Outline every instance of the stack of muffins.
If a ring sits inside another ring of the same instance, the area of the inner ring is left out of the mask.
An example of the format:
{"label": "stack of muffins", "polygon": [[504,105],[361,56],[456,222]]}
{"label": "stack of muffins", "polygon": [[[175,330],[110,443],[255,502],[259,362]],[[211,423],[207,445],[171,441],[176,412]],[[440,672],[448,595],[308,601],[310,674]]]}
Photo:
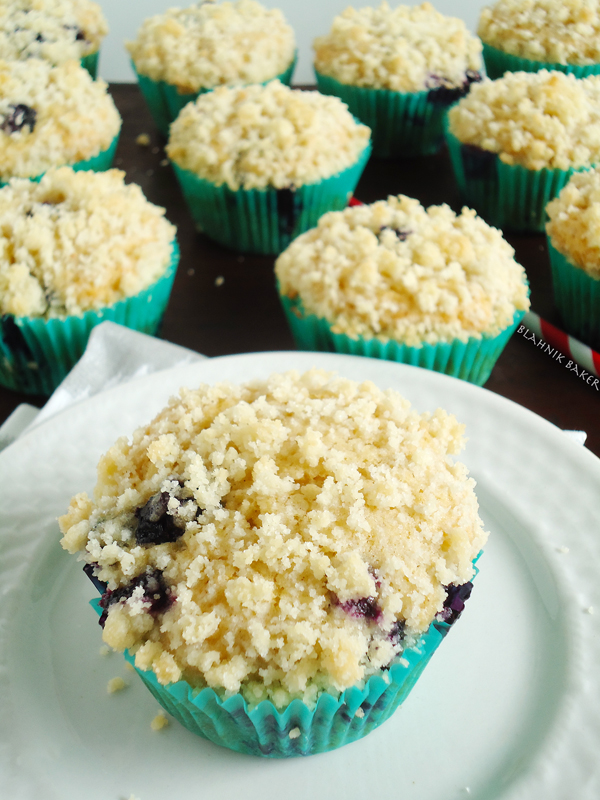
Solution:
{"label": "stack of muffins", "polygon": [[[318,93],[290,89],[296,58],[295,35],[278,10],[268,10],[253,0],[238,0],[169,10],[144,22],[135,41],[127,43],[137,78],[198,230],[233,250],[278,256],[274,272],[284,310],[299,348],[342,352],[409,363],[482,385],[529,304],[527,278],[498,227],[541,230],[548,202],[577,173],[549,209],[555,281],[598,286],[600,237],[593,227],[600,214],[600,172],[580,173],[600,161],[600,77],[594,77],[595,49],[578,47],[582,18],[575,7],[562,16],[562,45],[543,20],[553,18],[556,1],[531,0],[526,14],[511,0],[483,12],[480,30],[491,80],[483,78],[482,46],[460,20],[443,16],[432,5],[347,9],[314,44]],[[241,387],[226,385],[184,391],[152,423],[116,444],[101,461],[94,499],[78,494],[60,522],[65,550],[81,554],[101,594],[98,608],[106,642],[127,654],[158,701],[194,732],[237,750],[273,757],[326,751],[366,735],[404,700],[432,653],[464,607],[485,535],[466,468],[449,460],[460,449],[462,428],[443,411],[418,416],[399,395],[314,371],[301,376],[291,373]],[[84,0],[36,0],[16,0],[0,21],[0,179],[7,185],[0,190],[0,383],[26,391],[51,392],[82,352],[92,326],[108,318],[153,334],[166,307],[179,256],[173,227],[119,171],[97,172],[109,168],[121,122],[103,83],[90,78],[105,25],[96,6]],[[346,207],[370,156],[393,158],[437,153],[446,137],[460,189],[476,210],[430,206],[399,194],[366,206]],[[573,318],[600,315],[572,298]]]}

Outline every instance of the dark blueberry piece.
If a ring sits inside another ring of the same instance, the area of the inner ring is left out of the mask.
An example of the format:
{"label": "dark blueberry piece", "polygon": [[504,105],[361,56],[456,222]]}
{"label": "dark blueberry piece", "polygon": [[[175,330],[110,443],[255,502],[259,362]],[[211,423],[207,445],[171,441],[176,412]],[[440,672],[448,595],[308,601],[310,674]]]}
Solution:
{"label": "dark blueberry piece", "polygon": [[37,33],[35,40],[36,41],[40,43],[44,42],[45,40],[44,36],[40,33]]}
{"label": "dark blueberry piece", "polygon": [[35,357],[30,348],[21,330],[15,322],[13,315],[8,314],[0,316],[0,338],[10,352],[21,357],[26,361],[31,362],[35,361]]}
{"label": "dark blueberry piece", "polygon": [[333,602],[337,605],[346,613],[355,618],[363,618],[378,623],[383,613],[378,605],[375,597],[366,597],[355,600],[351,600],[344,602],[340,602],[336,596]]}
{"label": "dark blueberry piece", "polygon": [[292,236],[298,219],[302,210],[302,205],[299,194],[294,190],[294,186],[289,188],[278,189],[276,193],[278,221],[280,234],[284,236]]}
{"label": "dark blueberry piece", "polygon": [[36,122],[37,112],[36,110],[24,104],[11,104],[8,108],[12,109],[4,119],[0,125],[0,129],[6,133],[11,134],[20,131],[25,127],[29,128],[30,134],[34,130]]}
{"label": "dark blueberry piece", "polygon": [[76,35],[76,41],[82,41],[86,40],[86,36],[84,31],[82,29],[78,29]]}
{"label": "dark blueberry piece", "polygon": [[447,595],[441,612],[437,615],[436,619],[447,623],[451,625],[457,620],[464,609],[466,601],[470,596],[474,585],[470,582],[460,585],[451,584],[446,587]]}
{"label": "dark blueberry piece", "polygon": [[113,604],[129,598],[138,587],[143,587],[143,601],[149,604],[149,612],[154,615],[164,613],[172,604],[174,599],[169,589],[164,582],[162,570],[147,568],[146,572],[135,578],[128,584],[116,590],[105,590],[100,600],[100,605],[103,610],[99,623],[103,628],[110,608]]}
{"label": "dark blueberry piece", "polygon": [[138,524],[135,536],[137,545],[154,545],[176,541],[184,532],[184,528],[177,525],[173,516],[168,513],[168,504],[170,497],[169,492],[162,492],[152,496],[143,507],[136,509],[135,514],[138,519]]}
{"label": "dark blueberry piece", "polygon": [[397,620],[394,624],[388,636],[389,640],[394,644],[398,644],[405,636],[405,627],[406,623],[405,620]]}
{"label": "dark blueberry piece", "polygon": [[481,73],[477,71],[471,70],[467,70],[466,75],[466,80],[469,85],[474,82],[481,82],[483,77]]}
{"label": "dark blueberry piece", "polygon": [[462,85],[457,87],[449,86],[445,79],[433,74],[429,76],[426,85],[429,90],[428,102],[437,105],[448,106],[452,104],[468,93],[471,83],[481,81],[482,77],[481,73],[472,70],[468,70],[465,75]]}
{"label": "dark blueberry piece", "polygon": [[382,232],[386,230],[392,230],[396,236],[399,241],[405,241],[412,231],[393,228],[389,226],[381,226],[378,236]]}
{"label": "dark blueberry piece", "polygon": [[465,178],[468,180],[474,180],[493,181],[496,177],[496,170],[497,154],[493,152],[485,150],[474,145],[464,144],[460,145]]}
{"label": "dark blueberry piece", "polygon": [[99,565],[97,564],[84,564],[83,571],[92,582],[99,593],[102,595],[107,591],[107,585],[104,581],[100,581],[94,574]]}

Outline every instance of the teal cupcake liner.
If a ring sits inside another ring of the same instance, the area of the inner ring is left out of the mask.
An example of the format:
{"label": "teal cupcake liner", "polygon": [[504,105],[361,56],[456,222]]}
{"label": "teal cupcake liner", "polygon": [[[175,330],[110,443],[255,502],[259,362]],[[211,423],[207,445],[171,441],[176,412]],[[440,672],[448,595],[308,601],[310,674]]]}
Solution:
{"label": "teal cupcake liner", "polygon": [[419,92],[405,93],[382,89],[372,89],[344,84],[315,70],[318,88],[321,93],[338,97],[346,104],[353,115],[372,129],[373,155],[377,157],[395,157],[436,154],[444,144],[443,123],[447,108],[466,93],[467,89],[461,90],[435,89]]}
{"label": "teal cupcake liner", "polygon": [[[351,687],[339,695],[321,694],[313,710],[297,698],[280,711],[267,699],[251,709],[240,693],[224,700],[212,689],[193,690],[184,680],[163,686],[158,681],[153,671],[136,670],[146,686],[161,706],[190,731],[214,743],[242,753],[273,758],[303,756],[327,752],[362,738],[388,719],[406,698],[433,654],[453,625],[446,622],[434,621],[413,647],[407,648],[392,663],[389,669],[369,678],[362,687]],[[100,616],[99,598],[90,602]],[[134,666],[134,659],[126,650],[125,657]]]}
{"label": "teal cupcake liner", "polygon": [[591,276],[583,269],[573,264],[553,246],[549,237],[547,236],[555,304],[561,316],[565,330],[595,350],[600,350],[600,280]]}
{"label": "teal cupcake liner", "polygon": [[81,59],[81,66],[85,68],[89,73],[94,80],[97,78],[98,67],[99,57],[99,51],[94,52],[96,53],[91,53]]}
{"label": "teal cupcake liner", "polygon": [[[75,171],[95,171],[97,172],[109,170],[112,166],[116,150],[118,145],[120,133],[118,133],[113,140],[107,149],[88,159],[66,165],[71,167]],[[45,173],[36,176],[30,177],[29,180],[39,182]],[[0,187],[7,185],[8,181],[0,181]],[[60,166],[66,166],[64,165],[57,165],[57,169]]]}
{"label": "teal cupcake liner", "polygon": [[[193,101],[200,95],[213,90],[212,88],[190,93],[181,93],[176,86],[163,81],[156,81],[138,72],[132,60],[131,65],[137,77],[138,83],[152,117],[159,131],[164,137],[168,139],[170,125],[176,118],[184,106]],[[297,55],[294,60],[284,72],[274,78],[289,86],[296,65]],[[265,81],[264,86],[271,81]]]}
{"label": "teal cupcake liner", "polygon": [[600,64],[584,65],[583,66],[541,61],[522,57],[511,54],[483,43],[483,56],[488,77],[492,79],[499,79],[507,72],[523,71],[528,72],[537,72],[541,70],[552,70],[574,75],[577,78],[583,78],[591,75],[600,74]]}
{"label": "teal cupcake liner", "polygon": [[453,169],[463,202],[472,208],[490,224],[498,228],[519,231],[544,232],[547,219],[545,208],[548,202],[558,195],[573,173],[586,168],[564,170],[550,169],[531,170],[519,165],[509,165],[502,162],[497,154],[472,145],[464,144],[450,132],[446,121],[445,136]]}
{"label": "teal cupcake liner", "polygon": [[326,212],[345,208],[358,182],[370,155],[371,149],[370,143],[351,167],[337,174],[313,184],[306,184],[296,188],[278,189],[273,188],[232,190],[225,184],[217,186],[172,162],[186,202],[197,229],[222,245],[240,252],[276,255],[283,251],[295,237],[316,225],[320,217]]}
{"label": "teal cupcake liner", "polygon": [[10,389],[31,394],[51,394],[83,354],[92,328],[104,321],[108,320],[145,333],[155,334],[168,302],[179,259],[179,247],[174,239],[170,262],[164,274],[153,284],[134,296],[126,298],[112,305],[96,310],[90,310],[79,316],[45,319],[37,317],[15,317],[11,315],[0,315],[0,385]]}
{"label": "teal cupcake liner", "polygon": [[327,320],[304,312],[299,296],[293,299],[280,294],[280,299],[295,342],[299,350],[334,352],[393,361],[421,367],[455,377],[482,386],[488,379],[499,356],[524,315],[525,311],[516,311],[511,324],[495,337],[484,335],[480,338],[471,337],[466,341],[455,340],[448,343],[441,342],[435,345],[425,343],[420,347],[413,347],[391,340],[384,342],[376,338],[351,337],[344,334],[332,332],[331,325]]}

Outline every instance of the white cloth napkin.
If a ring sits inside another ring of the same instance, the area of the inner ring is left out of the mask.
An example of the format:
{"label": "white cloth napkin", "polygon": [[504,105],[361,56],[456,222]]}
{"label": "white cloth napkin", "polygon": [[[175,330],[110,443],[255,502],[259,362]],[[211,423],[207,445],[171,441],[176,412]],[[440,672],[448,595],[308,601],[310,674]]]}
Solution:
{"label": "white cloth napkin", "polygon": [[41,410],[27,404],[20,404],[0,428],[0,451],[25,431],[32,428],[72,404],[127,381],[170,367],[193,363],[206,357],[188,349],[127,328],[107,320],[93,329],[83,356],[54,392]]}
{"label": "white cloth napkin", "polygon": [[[70,405],[134,378],[140,377],[162,369],[191,363],[207,357],[193,351],[132,330],[107,320],[93,329],[85,351],[81,359],[58,387],[41,410],[27,404],[20,404],[0,428],[0,452],[25,431],[34,427]],[[584,431],[564,431],[582,446],[588,436]]]}

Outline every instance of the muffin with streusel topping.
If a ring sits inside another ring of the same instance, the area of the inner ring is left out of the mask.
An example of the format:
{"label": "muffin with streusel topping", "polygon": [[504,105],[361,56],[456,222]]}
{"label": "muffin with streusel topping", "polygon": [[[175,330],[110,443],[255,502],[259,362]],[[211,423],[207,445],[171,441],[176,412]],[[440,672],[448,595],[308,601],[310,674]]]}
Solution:
{"label": "muffin with streusel topping", "polygon": [[543,231],[546,219],[545,207],[566,183],[573,172],[589,168],[600,162],[600,75],[580,79],[560,72],[542,70],[535,73],[522,72],[506,73],[503,78],[474,85],[467,96],[458,102],[448,113],[447,138],[453,167],[464,201],[473,207],[489,222],[502,228]]}
{"label": "muffin with streusel topping", "polygon": [[320,215],[330,210],[345,207],[359,179],[370,153],[370,129],[356,121],[339,99],[312,92],[293,90],[276,80],[264,86],[256,84],[245,87],[221,87],[198,98],[184,108],[172,126],[166,151],[173,164],[190,211],[199,229],[220,243],[243,252],[274,254],[281,252],[293,238],[316,223]]}
{"label": "muffin with streusel topping", "polygon": [[135,40],[126,44],[142,91],[158,128],[164,136],[168,136],[169,126],[184,106],[200,94],[222,85],[235,86],[267,82],[276,78],[285,83],[290,83],[295,63],[295,36],[279,9],[268,9],[254,0],[236,0],[236,2],[204,2],[184,9],[174,8],[145,20]]}
{"label": "muffin with streusel topping", "polygon": [[69,165],[78,170],[104,170],[110,168],[116,147],[121,125],[121,119],[105,83],[100,80],[94,81],[86,70],[76,61],[68,61],[58,66],[53,66],[44,60],[32,58],[24,61],[0,61],[0,181],[4,183],[13,177],[24,177],[37,179],[50,168]]}
{"label": "muffin with streusel topping", "polygon": [[546,207],[549,220],[546,226],[555,300],[566,330],[596,350],[600,350],[600,168],[574,174],[558,196]]}
{"label": "muffin with streusel topping", "polygon": [[168,300],[178,259],[174,227],[164,219],[164,210],[147,202],[137,184],[124,185],[124,173],[114,170],[102,173],[78,171],[64,167],[46,173],[39,183],[21,179],[13,179],[0,190],[0,383],[9,388],[31,393],[50,394],[82,354],[92,328],[104,320],[110,320],[147,333],[155,333]]}
{"label": "muffin with streusel topping", "polygon": [[108,32],[108,25],[99,5],[89,0],[7,0],[0,5],[0,60],[22,60],[30,58],[41,58],[55,65],[63,63],[68,60],[78,60],[96,78],[99,51],[102,40]]}
{"label": "muffin with streusel topping", "polygon": [[150,424],[119,440],[100,460],[93,499],[82,493],[73,498],[67,514],[59,520],[65,550],[82,555],[88,573],[103,591],[99,606],[104,641],[118,650],[128,649],[138,671],[159,702],[195,733],[233,749],[263,756],[294,756],[326,751],[362,737],[388,717],[407,694],[432,653],[459,614],[470,591],[475,561],[486,539],[467,469],[451,457],[461,449],[463,426],[442,410],[419,415],[398,393],[313,370],[302,375],[292,372],[239,386],[224,384],[182,390]]}
{"label": "muffin with streusel topping", "polygon": [[533,72],[543,69],[556,70],[572,74],[580,78],[600,72],[600,3],[596,0],[499,0],[493,5],[482,10],[477,31],[483,43],[483,53],[488,76],[493,79],[501,77],[507,71],[526,71]]}
{"label": "muffin with streusel topping", "polygon": [[384,1],[378,8],[349,8],[335,18],[329,33],[316,39],[314,43],[317,84],[320,91],[340,97],[348,106],[352,113],[373,130],[373,154],[380,156],[404,156],[437,152],[443,141],[442,121],[447,108],[467,91],[470,84],[481,79],[481,42],[470,34],[462,20],[442,15],[426,2],[417,7],[399,6],[393,9]]}
{"label": "muffin with streusel topping", "polygon": [[490,227],[471,210],[464,208],[458,216],[446,205],[423,208],[417,200],[400,195],[369,205],[357,206],[323,216],[316,227],[295,240],[278,258],[275,269],[284,310],[299,348],[306,350],[326,350],[387,359],[422,366],[482,385],[487,379],[497,359],[529,304],[527,280],[523,268],[514,259],[514,252],[498,230]]}

